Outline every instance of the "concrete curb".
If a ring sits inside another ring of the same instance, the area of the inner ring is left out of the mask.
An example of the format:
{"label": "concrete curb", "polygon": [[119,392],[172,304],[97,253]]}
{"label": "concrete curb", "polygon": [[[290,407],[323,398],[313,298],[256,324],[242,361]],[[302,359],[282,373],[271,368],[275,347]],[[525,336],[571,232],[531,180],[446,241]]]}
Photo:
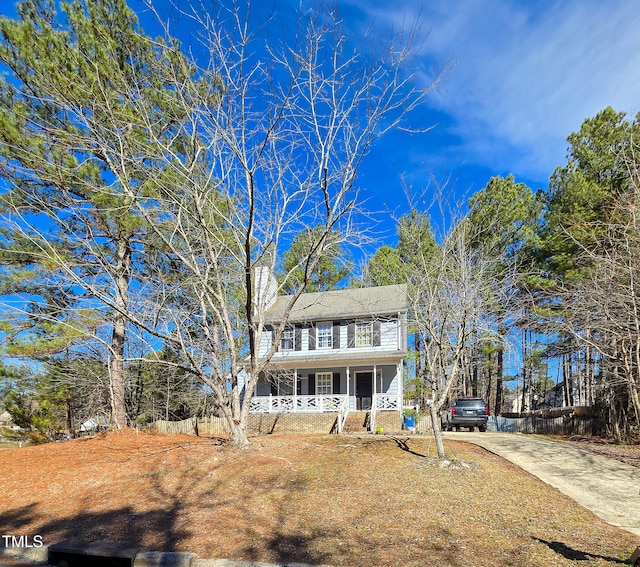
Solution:
{"label": "concrete curb", "polygon": [[334,566],[324,564],[322,565],[314,565],[303,563],[287,562],[275,563],[277,564],[270,563],[246,561],[235,561],[223,559],[207,559],[202,560],[196,560],[191,567],[332,567]]}
{"label": "concrete curb", "polygon": [[[330,565],[314,565],[305,563],[289,562],[270,563],[247,561],[237,561],[225,559],[199,559],[196,553],[163,552],[141,552],[136,554],[133,563],[134,567],[334,567]],[[49,554],[49,546],[44,546],[37,548],[10,548],[0,547],[0,557],[19,561],[26,564],[39,565],[47,565]]]}
{"label": "concrete curb", "polygon": [[30,563],[39,564],[46,564],[48,560],[48,546],[43,546],[41,547],[33,547],[29,548],[23,547],[0,547],[0,558],[13,559]]}
{"label": "concrete curb", "polygon": [[134,567],[192,567],[193,563],[196,559],[197,555],[193,553],[163,552],[141,552],[136,555],[133,563]]}

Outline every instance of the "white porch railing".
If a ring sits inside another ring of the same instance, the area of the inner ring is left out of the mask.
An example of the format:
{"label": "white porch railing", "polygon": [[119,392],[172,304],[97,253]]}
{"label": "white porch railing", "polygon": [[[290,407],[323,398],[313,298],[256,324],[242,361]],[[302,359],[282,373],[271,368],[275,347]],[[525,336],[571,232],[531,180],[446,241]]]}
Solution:
{"label": "white porch railing", "polygon": [[376,416],[378,411],[398,411],[399,407],[398,394],[375,394],[369,417],[369,429],[372,433],[376,431]]}
{"label": "white porch railing", "polygon": [[255,396],[250,400],[250,413],[275,413],[298,412],[339,412],[343,406],[347,404],[347,395],[315,395],[313,396]]}
{"label": "white porch railing", "polygon": [[[250,403],[250,413],[271,413],[304,412],[314,413],[323,412],[348,412],[348,398],[346,394],[341,395],[285,396],[254,396]],[[383,411],[400,411],[400,407],[397,394],[375,394],[371,410],[371,416],[373,421],[376,412]]]}
{"label": "white porch railing", "polygon": [[349,401],[347,396],[344,397],[342,404],[339,411],[337,428],[338,430],[338,434],[341,434],[345,425],[349,411]]}
{"label": "white porch railing", "polygon": [[373,409],[377,411],[398,411],[400,408],[397,394],[376,394],[374,398],[375,403],[373,405]]}

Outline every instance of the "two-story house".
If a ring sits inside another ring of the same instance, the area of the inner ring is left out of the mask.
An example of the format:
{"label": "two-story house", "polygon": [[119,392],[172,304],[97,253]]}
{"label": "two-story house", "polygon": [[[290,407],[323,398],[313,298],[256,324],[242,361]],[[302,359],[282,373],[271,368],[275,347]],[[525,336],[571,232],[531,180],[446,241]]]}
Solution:
{"label": "two-story house", "polygon": [[[399,423],[403,397],[403,368],[407,350],[407,292],[405,284],[301,294],[290,313],[287,324],[267,370],[260,375],[250,407],[250,413],[298,412],[302,413],[337,412],[337,428],[340,432],[349,412],[369,411],[367,422],[373,431],[379,412],[395,412]],[[274,328],[280,324],[289,298],[285,296],[274,297],[266,302],[269,306],[265,316],[265,329],[261,338],[259,355],[263,356],[270,350],[275,336]]]}

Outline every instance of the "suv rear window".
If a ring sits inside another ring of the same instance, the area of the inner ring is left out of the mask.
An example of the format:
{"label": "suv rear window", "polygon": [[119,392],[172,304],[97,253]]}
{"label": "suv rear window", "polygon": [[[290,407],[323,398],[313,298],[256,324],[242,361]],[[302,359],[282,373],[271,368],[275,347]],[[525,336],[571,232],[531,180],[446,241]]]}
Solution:
{"label": "suv rear window", "polygon": [[477,407],[485,405],[483,401],[479,399],[457,399],[454,405],[457,407]]}

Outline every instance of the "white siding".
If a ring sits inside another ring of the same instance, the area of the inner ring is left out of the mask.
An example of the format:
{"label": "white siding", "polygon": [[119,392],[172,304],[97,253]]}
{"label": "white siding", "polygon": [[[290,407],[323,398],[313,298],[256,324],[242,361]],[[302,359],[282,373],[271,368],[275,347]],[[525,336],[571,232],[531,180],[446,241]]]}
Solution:
{"label": "white siding", "polygon": [[398,378],[396,368],[395,366],[382,366],[382,378],[381,376],[382,384],[382,389],[379,388],[380,382],[379,380],[377,385],[378,387],[377,393],[398,394]]}
{"label": "white siding", "polygon": [[397,319],[392,319],[394,320],[381,321],[380,346],[379,348],[386,350],[398,350],[397,323]]}
{"label": "white siding", "polygon": [[[385,319],[380,321],[380,346],[354,347],[348,348],[348,324],[340,324],[340,349],[321,349],[309,350],[309,334],[310,330],[306,327],[302,327],[300,335],[301,339],[301,350],[297,350],[284,352],[276,352],[274,358],[293,356],[298,356],[302,353],[309,357],[320,358],[328,354],[347,353],[369,353],[374,352],[378,353],[383,352],[394,353],[400,350],[406,349],[406,331],[402,333],[402,325],[406,322],[406,318],[399,326],[397,317],[392,319]],[[262,338],[260,350],[260,355],[263,356],[267,352],[271,345],[271,332],[265,331]],[[400,341],[398,337],[399,327],[401,332]]]}
{"label": "white siding", "polygon": [[272,334],[271,330],[263,330],[260,342],[259,348],[259,352],[258,356],[260,357],[265,356],[271,347],[272,338]]}

